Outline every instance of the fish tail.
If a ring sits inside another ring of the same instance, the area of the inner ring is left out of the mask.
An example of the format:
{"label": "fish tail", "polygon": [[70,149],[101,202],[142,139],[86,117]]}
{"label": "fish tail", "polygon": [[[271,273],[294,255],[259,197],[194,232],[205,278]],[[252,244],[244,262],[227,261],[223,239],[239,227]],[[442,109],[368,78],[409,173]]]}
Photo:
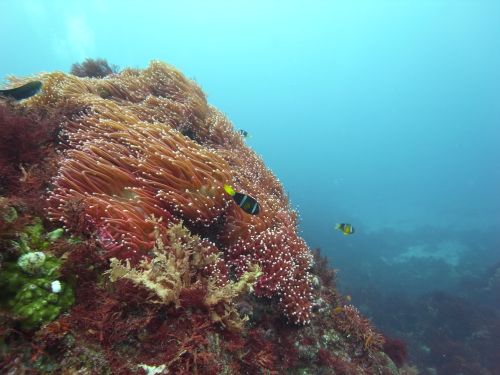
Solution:
{"label": "fish tail", "polygon": [[231,186],[227,185],[224,185],[224,189],[228,195],[233,196],[235,195],[235,191],[234,190]]}

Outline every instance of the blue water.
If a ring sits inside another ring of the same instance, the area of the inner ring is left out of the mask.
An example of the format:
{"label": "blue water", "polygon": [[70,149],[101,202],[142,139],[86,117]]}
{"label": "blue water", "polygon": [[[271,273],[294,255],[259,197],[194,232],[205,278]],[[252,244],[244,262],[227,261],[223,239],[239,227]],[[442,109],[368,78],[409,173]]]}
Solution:
{"label": "blue water", "polygon": [[[441,288],[454,291],[460,275],[478,275],[500,261],[500,2],[491,0],[323,1],[71,1],[1,0],[0,76],[27,75],[43,71],[69,71],[71,65],[88,57],[101,57],[121,67],[145,67],[152,58],[168,62],[199,83],[207,95],[208,101],[226,113],[235,126],[251,133],[248,142],[284,184],[294,206],[300,213],[302,234],[311,247],[320,247],[339,271],[342,287],[362,286],[366,280],[383,291],[391,288],[412,296]],[[346,238],[332,228],[336,222],[350,222],[356,227],[356,234]],[[430,269],[439,265],[431,276],[418,273],[423,261]],[[401,269],[412,270],[410,284]]]}

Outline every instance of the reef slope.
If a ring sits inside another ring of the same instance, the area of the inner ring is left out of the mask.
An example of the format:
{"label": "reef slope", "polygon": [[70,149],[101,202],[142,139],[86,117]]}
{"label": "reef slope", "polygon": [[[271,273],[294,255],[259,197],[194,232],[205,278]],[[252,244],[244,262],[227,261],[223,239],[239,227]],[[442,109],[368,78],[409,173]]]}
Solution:
{"label": "reef slope", "polygon": [[[0,104],[0,168],[3,174],[0,187],[1,299],[1,367],[4,373],[161,374],[403,374],[383,351],[384,337],[335,289],[334,274],[318,251],[312,252],[297,232],[297,213],[291,208],[283,187],[222,113],[209,104],[198,85],[167,64],[155,60],[145,70],[129,69],[101,78],[85,78],[59,72],[39,74],[35,78],[44,84],[41,93],[20,102],[4,101]],[[262,210],[257,216],[243,211],[224,190],[225,183],[257,200]],[[34,259],[28,273],[20,259]],[[12,85],[26,82],[30,79],[12,79]],[[51,258],[51,272],[42,266]]]}

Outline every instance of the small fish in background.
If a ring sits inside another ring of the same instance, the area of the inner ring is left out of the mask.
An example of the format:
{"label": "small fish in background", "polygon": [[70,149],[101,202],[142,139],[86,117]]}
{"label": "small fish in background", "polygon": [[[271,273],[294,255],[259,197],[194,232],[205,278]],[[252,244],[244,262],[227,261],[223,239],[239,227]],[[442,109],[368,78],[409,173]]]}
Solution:
{"label": "small fish in background", "polygon": [[245,138],[251,137],[250,136],[250,135],[246,130],[240,129],[239,128],[238,133],[241,135]]}
{"label": "small fish in background", "polygon": [[247,213],[250,214],[255,215],[259,214],[260,210],[260,206],[258,202],[252,197],[246,194],[235,192],[233,188],[228,185],[224,185],[224,189],[226,193],[233,197],[233,199],[238,205],[241,208]]}
{"label": "small fish in background", "polygon": [[335,224],[335,229],[340,231],[343,232],[344,235],[349,235],[354,233],[355,231],[352,225],[350,224],[345,223]]}
{"label": "small fish in background", "polygon": [[0,90],[0,96],[16,100],[21,100],[26,99],[35,95],[39,92],[42,86],[42,81],[31,81],[19,87],[10,89],[6,89]]}
{"label": "small fish in background", "polygon": [[333,314],[338,314],[344,311],[344,308],[342,306],[339,306],[335,307],[332,311]]}

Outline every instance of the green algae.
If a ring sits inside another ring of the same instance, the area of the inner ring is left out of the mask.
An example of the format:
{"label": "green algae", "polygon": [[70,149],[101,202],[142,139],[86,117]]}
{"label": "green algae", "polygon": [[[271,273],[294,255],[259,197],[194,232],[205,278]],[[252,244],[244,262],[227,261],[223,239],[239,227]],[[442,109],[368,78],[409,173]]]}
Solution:
{"label": "green algae", "polygon": [[0,272],[0,306],[8,310],[21,319],[21,328],[26,329],[35,329],[48,322],[52,321],[62,312],[68,309],[74,302],[74,294],[72,289],[67,283],[59,280],[61,260],[49,254],[51,244],[63,235],[63,231],[59,229],[46,233],[40,220],[36,219],[31,225],[26,226],[22,232],[18,234],[18,239],[12,242],[13,247],[21,254],[16,260],[4,261]]}

